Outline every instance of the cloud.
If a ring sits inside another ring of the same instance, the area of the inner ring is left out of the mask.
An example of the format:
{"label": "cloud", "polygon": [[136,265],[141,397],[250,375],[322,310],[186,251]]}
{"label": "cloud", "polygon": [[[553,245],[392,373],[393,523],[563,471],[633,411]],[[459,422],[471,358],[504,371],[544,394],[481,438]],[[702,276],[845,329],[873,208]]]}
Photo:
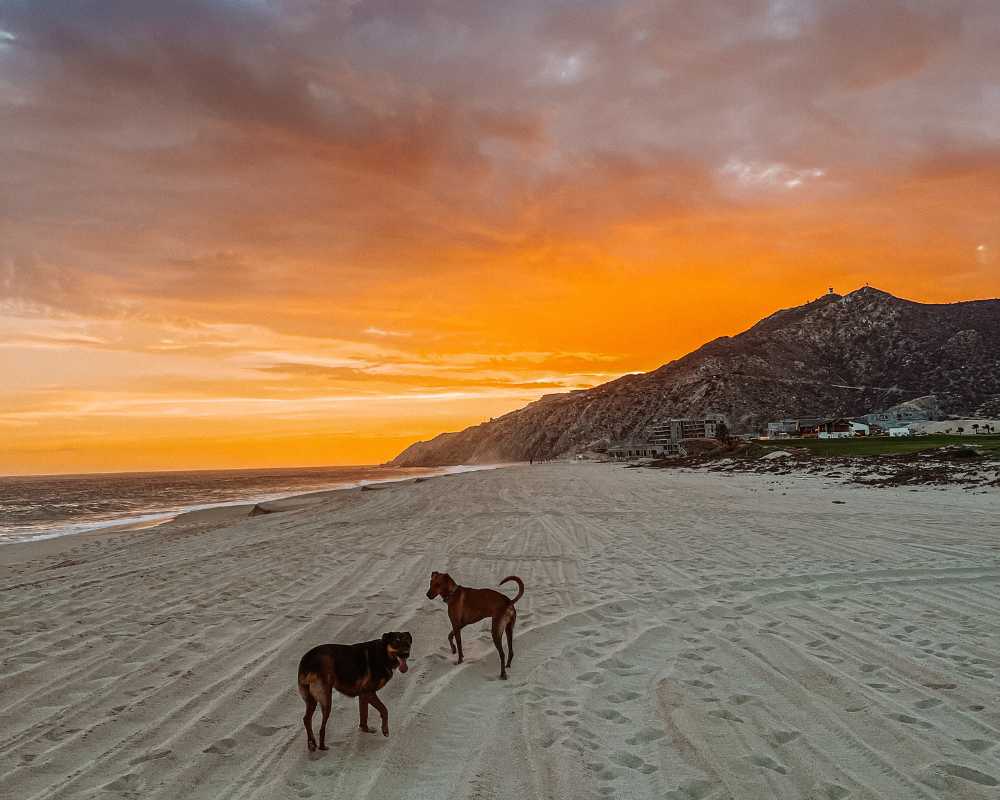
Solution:
{"label": "cloud", "polygon": [[408,337],[413,335],[408,332],[404,332],[388,330],[374,326],[370,326],[364,330],[364,334],[380,337]]}
{"label": "cloud", "polygon": [[0,325],[5,366],[17,385],[0,390],[4,409],[22,401],[24,391],[60,379],[68,391],[137,391],[144,380],[169,396],[254,397],[440,394],[451,386],[485,400],[474,408],[488,414],[539,392],[648,368],[838,281],[869,280],[940,300],[994,293],[1000,91],[1000,14],[994,0],[837,0],[611,0],[607,2],[318,0],[5,0],[0,7]]}

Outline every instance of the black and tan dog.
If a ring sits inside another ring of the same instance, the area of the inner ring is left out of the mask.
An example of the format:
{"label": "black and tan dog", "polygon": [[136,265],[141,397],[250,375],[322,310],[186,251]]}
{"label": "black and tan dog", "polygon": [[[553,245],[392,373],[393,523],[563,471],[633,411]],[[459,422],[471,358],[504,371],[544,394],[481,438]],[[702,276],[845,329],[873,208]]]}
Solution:
{"label": "black and tan dog", "polygon": [[362,731],[375,733],[367,724],[369,705],[374,706],[381,716],[381,730],[384,737],[389,735],[387,708],[375,694],[391,679],[396,668],[404,673],[408,670],[407,659],[410,655],[412,636],[407,632],[388,632],[377,640],[352,645],[326,644],[313,648],[302,657],[298,670],[298,692],[307,705],[303,721],[307,733],[309,750],[314,751],[318,747],[312,729],[312,718],[318,703],[322,712],[318,748],[326,751],[325,736],[328,719],[331,711],[333,689],[349,697],[359,697],[359,726]]}
{"label": "black and tan dog", "polygon": [[[459,586],[447,573],[432,572],[427,597],[431,599],[440,595],[447,605],[452,628],[448,636],[451,652],[455,654],[457,641],[458,664],[464,661],[461,634],[462,627],[492,617],[492,637],[500,658],[501,671],[499,678],[507,679],[506,669],[511,665],[513,655],[512,637],[516,619],[515,603],[524,595],[524,583],[518,576],[508,576],[499,583],[515,582],[519,588],[515,597],[511,598],[495,590],[486,588],[472,588]],[[505,631],[507,640],[508,652],[505,662],[502,638]]]}

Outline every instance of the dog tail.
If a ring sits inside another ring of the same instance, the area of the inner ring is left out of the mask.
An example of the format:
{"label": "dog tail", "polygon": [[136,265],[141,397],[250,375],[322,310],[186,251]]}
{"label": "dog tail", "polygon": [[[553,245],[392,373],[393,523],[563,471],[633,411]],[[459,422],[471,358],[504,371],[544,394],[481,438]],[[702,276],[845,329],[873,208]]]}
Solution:
{"label": "dog tail", "polygon": [[512,603],[516,603],[524,594],[524,583],[519,577],[511,575],[502,580],[499,585],[509,582],[515,582],[519,588],[516,596],[512,599]]}

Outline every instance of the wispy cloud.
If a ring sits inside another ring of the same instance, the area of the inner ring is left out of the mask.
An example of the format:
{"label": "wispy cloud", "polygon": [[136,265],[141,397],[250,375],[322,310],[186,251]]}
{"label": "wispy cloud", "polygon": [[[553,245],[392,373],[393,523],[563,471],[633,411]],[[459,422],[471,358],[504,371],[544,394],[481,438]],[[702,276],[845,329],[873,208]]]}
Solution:
{"label": "wispy cloud", "polygon": [[[158,413],[171,420],[177,438],[204,419],[206,437],[249,416],[264,436],[267,416],[321,428],[333,416],[363,436],[414,428],[402,399],[388,411],[371,397],[414,398],[425,434],[499,413],[542,394],[656,366],[720,334],[736,332],[771,310],[809,298],[829,285],[868,281],[938,301],[996,293],[1000,106],[998,9],[992,0],[789,2],[615,0],[599,3],[454,0],[433,3],[175,0],[8,0],[0,4],[0,354],[4,371],[0,407],[54,444],[78,430],[109,436],[112,409],[148,420],[129,434],[140,442]],[[53,387],[73,402],[63,408],[34,393]]]}
{"label": "wispy cloud", "polygon": [[401,337],[403,338],[412,336],[413,333],[389,330],[373,326],[371,326],[363,330],[365,334],[378,337],[397,338]]}

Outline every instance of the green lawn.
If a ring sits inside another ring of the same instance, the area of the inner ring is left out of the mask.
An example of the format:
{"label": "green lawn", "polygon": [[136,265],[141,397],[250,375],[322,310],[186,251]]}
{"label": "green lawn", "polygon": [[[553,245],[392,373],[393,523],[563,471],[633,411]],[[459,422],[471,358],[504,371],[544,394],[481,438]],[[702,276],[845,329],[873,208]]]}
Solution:
{"label": "green lawn", "polygon": [[866,456],[909,453],[950,445],[967,445],[977,449],[1000,454],[1000,435],[954,435],[937,434],[933,435],[891,438],[887,437],[859,437],[848,439],[830,439],[800,438],[759,442],[769,450],[779,450],[789,448],[805,448],[819,456]]}

